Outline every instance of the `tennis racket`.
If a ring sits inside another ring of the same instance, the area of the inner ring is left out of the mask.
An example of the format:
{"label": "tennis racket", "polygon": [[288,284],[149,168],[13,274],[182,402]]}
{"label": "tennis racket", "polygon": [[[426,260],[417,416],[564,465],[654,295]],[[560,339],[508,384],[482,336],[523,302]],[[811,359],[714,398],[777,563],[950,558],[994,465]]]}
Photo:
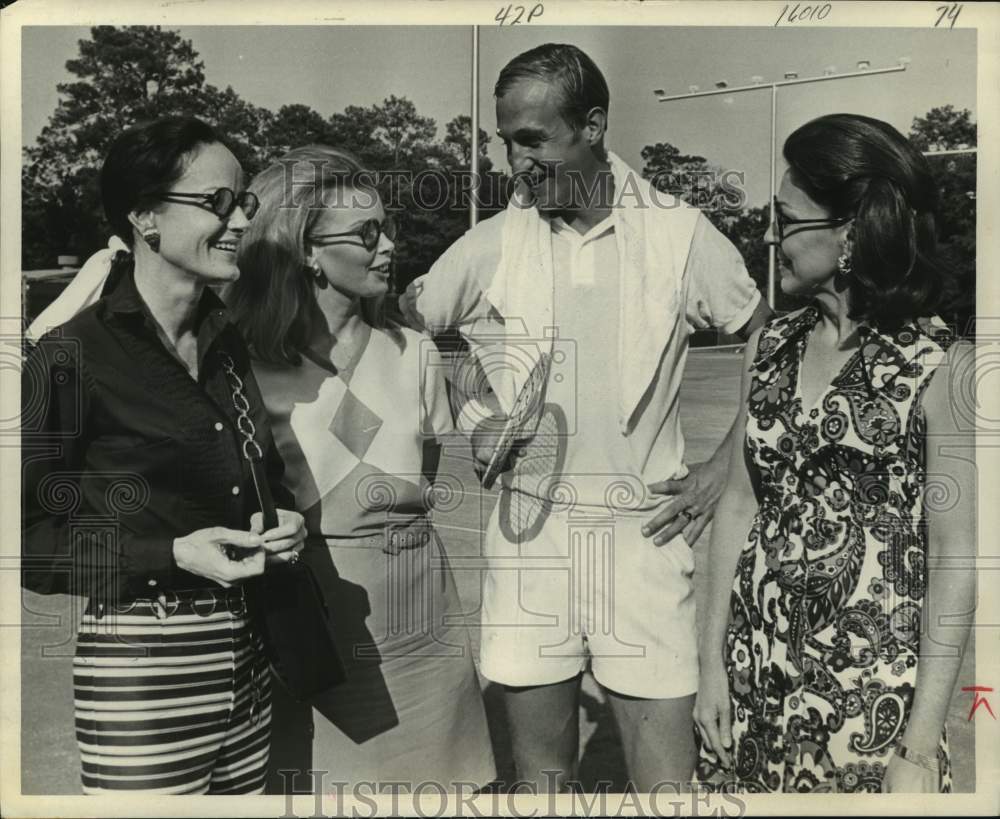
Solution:
{"label": "tennis racket", "polygon": [[566,416],[560,406],[546,402],[542,408],[541,417],[530,440],[516,443],[517,457],[511,469],[503,475],[502,480],[507,491],[500,495],[499,525],[504,536],[510,543],[528,543],[538,535],[556,504],[573,504],[576,492],[573,487],[565,478],[563,473],[568,441]]}
{"label": "tennis racket", "polygon": [[532,422],[537,422],[541,414],[548,375],[551,355],[547,353],[542,353],[540,359],[534,366],[527,380],[518,394],[507,420],[495,445],[488,463],[482,475],[482,484],[484,488],[491,489],[504,468],[508,457],[517,440],[528,432],[535,432],[531,427]]}

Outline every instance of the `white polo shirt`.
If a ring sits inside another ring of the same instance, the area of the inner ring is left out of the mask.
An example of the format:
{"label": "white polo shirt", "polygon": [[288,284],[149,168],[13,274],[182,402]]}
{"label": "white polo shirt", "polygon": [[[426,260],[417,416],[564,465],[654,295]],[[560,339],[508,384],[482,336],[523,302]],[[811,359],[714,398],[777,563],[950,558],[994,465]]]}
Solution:
{"label": "white polo shirt", "polygon": [[[551,219],[554,281],[554,320],[561,345],[575,360],[572,366],[553,365],[545,400],[562,406],[569,427],[561,472],[573,486],[577,503],[607,508],[611,484],[626,485],[629,490],[611,494],[622,501],[622,510],[647,510],[663,502],[663,496],[650,496],[645,489],[647,483],[684,474],[684,441],[679,422],[679,394],[690,334],[697,327],[713,326],[732,334],[750,319],[761,297],[736,248],[702,214],[697,217],[681,285],[686,321],[678,322],[662,353],[656,378],[642,399],[627,435],[621,433],[617,417],[617,358],[620,310],[619,263],[612,216],[582,234],[558,217]],[[435,333],[448,328],[470,329],[472,323],[487,316],[491,308],[483,296],[500,261],[503,212],[477,225],[451,246],[425,275],[411,284],[399,304],[412,321]]]}

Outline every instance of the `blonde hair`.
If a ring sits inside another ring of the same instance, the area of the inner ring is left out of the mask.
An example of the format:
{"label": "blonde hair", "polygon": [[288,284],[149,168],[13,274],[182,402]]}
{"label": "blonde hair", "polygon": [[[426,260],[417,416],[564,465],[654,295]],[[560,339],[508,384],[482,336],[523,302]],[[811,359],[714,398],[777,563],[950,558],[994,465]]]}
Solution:
{"label": "blonde hair", "polygon": [[[270,363],[297,365],[301,363],[301,350],[306,348],[323,321],[316,298],[314,276],[306,265],[309,249],[307,237],[333,195],[348,189],[377,196],[375,179],[352,154],[326,145],[309,145],[289,152],[256,176],[249,188],[260,199],[260,209],[250,223],[240,243],[238,258],[240,278],[228,288],[226,297],[234,320],[240,328],[254,357]],[[385,327],[384,296],[361,299],[361,315],[373,327]]]}

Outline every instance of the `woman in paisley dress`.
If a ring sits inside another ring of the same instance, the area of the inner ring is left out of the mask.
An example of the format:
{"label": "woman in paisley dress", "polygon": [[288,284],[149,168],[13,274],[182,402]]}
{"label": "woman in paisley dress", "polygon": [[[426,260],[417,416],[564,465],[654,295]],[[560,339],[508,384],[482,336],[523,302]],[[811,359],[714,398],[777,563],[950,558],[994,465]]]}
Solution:
{"label": "woman in paisley dress", "polygon": [[702,742],[696,774],[703,786],[747,792],[934,792],[951,790],[945,719],[969,631],[968,616],[974,598],[975,486],[973,417],[948,390],[958,377],[972,375],[972,350],[936,317],[942,275],[934,262],[935,186],[924,158],[892,127],[875,119],[839,113],[814,120],[796,130],[783,146],[788,168],[777,195],[775,220],[764,240],[777,246],[783,292],[811,300],[807,307],[768,322],[747,344],[743,375],[745,436],[732,455],[728,482],[716,515],[710,550],[709,607],[700,642],[701,682],[694,712]]}
{"label": "woman in paisley dress", "polygon": [[[254,366],[278,448],[286,460],[285,478],[305,519],[308,536],[302,558],[313,568],[326,596],[347,680],[304,705],[305,715],[276,692],[274,759],[285,768],[319,771],[342,783],[390,783],[410,793],[418,783],[432,781],[449,790],[488,784],[495,776],[493,753],[467,628],[449,564],[431,519],[433,508],[461,498],[454,480],[436,476],[440,439],[454,431],[441,360],[431,339],[387,322],[382,314],[396,232],[369,174],[346,152],[320,145],[295,149],[258,175],[249,188],[260,198],[259,223],[243,237],[239,259],[241,275],[228,294],[231,309],[250,346]],[[310,782],[304,773],[297,782],[285,775],[284,788]],[[314,777],[312,787],[326,791],[322,782]]]}

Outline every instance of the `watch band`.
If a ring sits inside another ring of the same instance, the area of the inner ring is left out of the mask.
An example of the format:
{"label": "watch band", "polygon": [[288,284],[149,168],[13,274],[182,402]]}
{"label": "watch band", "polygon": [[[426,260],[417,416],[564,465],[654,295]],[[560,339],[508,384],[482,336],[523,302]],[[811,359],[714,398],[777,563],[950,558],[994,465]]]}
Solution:
{"label": "watch band", "polygon": [[908,748],[903,743],[898,743],[895,748],[895,754],[909,763],[917,765],[935,774],[939,774],[939,768],[937,760],[927,755]]}

